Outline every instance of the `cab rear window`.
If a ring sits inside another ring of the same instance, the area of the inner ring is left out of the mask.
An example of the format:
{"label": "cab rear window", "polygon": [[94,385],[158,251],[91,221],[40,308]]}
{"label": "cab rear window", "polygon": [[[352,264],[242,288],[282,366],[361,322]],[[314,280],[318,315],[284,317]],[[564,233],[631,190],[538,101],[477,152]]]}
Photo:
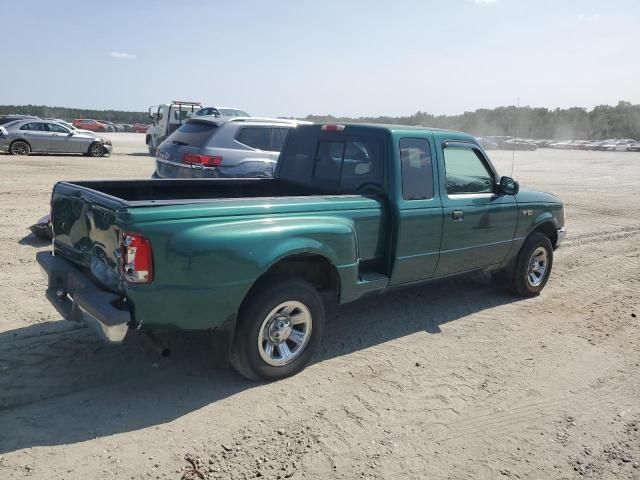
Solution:
{"label": "cab rear window", "polygon": [[383,188],[383,143],[382,138],[376,136],[360,135],[338,135],[334,138],[318,136],[315,132],[303,129],[299,134],[294,128],[289,134],[289,138],[282,156],[279,177],[301,183],[312,183],[324,186],[347,193],[357,192],[366,186]]}
{"label": "cab rear window", "polygon": [[188,122],[179,127],[179,128],[168,137],[166,141],[170,143],[172,142],[180,145],[196,147],[201,147],[205,145],[219,127],[211,123],[207,122]]}

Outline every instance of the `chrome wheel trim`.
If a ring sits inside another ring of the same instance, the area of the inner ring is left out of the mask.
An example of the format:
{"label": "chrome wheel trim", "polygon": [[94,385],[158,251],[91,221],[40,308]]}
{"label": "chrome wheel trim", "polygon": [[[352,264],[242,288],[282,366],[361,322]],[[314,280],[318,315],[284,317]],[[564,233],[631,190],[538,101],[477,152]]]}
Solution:
{"label": "chrome wheel trim", "polygon": [[19,141],[13,144],[11,148],[13,154],[16,155],[28,155],[29,151],[29,147],[28,146],[25,142]]}
{"label": "chrome wheel trim", "polygon": [[102,156],[104,153],[104,148],[99,144],[93,144],[91,147],[91,152],[93,156]]}
{"label": "chrome wheel trim", "polygon": [[530,287],[537,287],[544,281],[548,268],[549,255],[546,248],[540,246],[535,249],[528,262],[527,275],[527,282]]}
{"label": "chrome wheel trim", "polygon": [[312,331],[312,318],[311,313],[307,306],[297,301],[286,301],[272,309],[261,324],[258,336],[257,345],[260,356],[269,366],[284,366],[294,361],[304,351],[310,340]]}

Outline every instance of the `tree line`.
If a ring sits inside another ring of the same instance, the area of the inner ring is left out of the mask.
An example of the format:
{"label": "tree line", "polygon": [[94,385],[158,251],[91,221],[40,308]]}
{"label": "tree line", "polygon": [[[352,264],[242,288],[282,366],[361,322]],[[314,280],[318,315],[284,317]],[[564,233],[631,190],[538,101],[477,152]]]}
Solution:
{"label": "tree line", "polygon": [[549,109],[545,108],[508,106],[491,109],[479,109],[456,115],[435,115],[420,111],[409,116],[393,117],[386,116],[374,117],[360,117],[356,118],[312,115],[308,115],[305,120],[322,123],[337,122],[378,123],[426,126],[463,131],[479,136],[493,135],[516,136],[523,138],[542,139],[591,139],[598,140],[614,138],[629,138],[640,139],[640,106],[621,100],[616,106],[600,105],[590,110],[580,107]]}
{"label": "tree line", "polygon": [[[308,115],[304,120],[322,123],[333,122],[379,123],[413,125],[419,125],[464,131],[478,136],[489,135],[507,135],[538,139],[590,139],[629,138],[640,139],[640,105],[620,100],[616,106],[600,105],[590,110],[580,107],[550,109],[538,107],[524,107],[508,106],[470,111],[457,115],[435,115],[420,111],[408,116],[391,117],[387,116],[350,118],[327,115]],[[0,105],[0,114],[30,114],[45,118],[59,118],[70,120],[77,118],[91,118],[119,123],[149,123],[148,112],[133,112],[113,110],[97,110],[29,105]]]}
{"label": "tree line", "polygon": [[14,114],[33,115],[43,118],[57,118],[69,121],[76,119],[87,118],[91,119],[111,121],[117,123],[125,123],[130,124],[141,123],[146,124],[150,123],[148,112],[136,112],[113,110],[99,110],[59,107],[53,107],[42,105],[0,105],[0,115]]}

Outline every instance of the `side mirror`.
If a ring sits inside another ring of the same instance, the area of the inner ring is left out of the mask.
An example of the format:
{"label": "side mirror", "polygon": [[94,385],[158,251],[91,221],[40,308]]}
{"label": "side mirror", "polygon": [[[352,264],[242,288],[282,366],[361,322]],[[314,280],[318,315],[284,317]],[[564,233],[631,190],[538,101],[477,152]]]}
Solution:
{"label": "side mirror", "polygon": [[499,185],[500,193],[506,195],[516,195],[519,191],[519,183],[513,179],[504,175],[500,180]]}

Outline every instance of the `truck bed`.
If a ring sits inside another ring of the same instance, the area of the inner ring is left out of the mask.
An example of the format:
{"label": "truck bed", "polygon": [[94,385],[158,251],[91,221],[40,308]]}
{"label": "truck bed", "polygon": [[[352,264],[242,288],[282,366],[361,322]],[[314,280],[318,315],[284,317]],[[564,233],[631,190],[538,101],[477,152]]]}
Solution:
{"label": "truck bed", "polygon": [[170,180],[145,180],[65,182],[59,185],[64,191],[66,186],[77,191],[79,187],[91,190],[92,194],[98,193],[124,204],[132,206],[142,206],[146,204],[160,204],[187,203],[204,200],[255,197],[279,197],[298,196],[331,195],[331,191],[317,187],[304,186],[275,179],[174,179]]}
{"label": "truck bed", "polygon": [[[215,247],[217,239],[227,241],[227,232],[235,232],[244,217],[256,223],[256,228],[265,228],[263,218],[296,225],[314,218],[332,216],[337,223],[348,222],[363,237],[358,246],[362,260],[380,257],[384,252],[386,235],[384,205],[381,199],[335,193],[311,186],[303,186],[276,179],[185,179],[181,180],[137,180],[60,182],[54,187],[51,218],[54,235],[54,251],[77,265],[90,271],[91,275],[110,290],[121,291],[122,285],[118,268],[121,231],[131,231],[141,233],[151,240],[157,255],[156,261],[168,255],[158,253],[167,245],[175,241],[182,247],[184,242],[172,239],[185,237],[184,245],[194,242],[189,235],[205,239],[204,231],[211,232],[211,237],[199,247],[205,250]],[[160,281],[163,270],[159,267],[156,273]],[[228,247],[216,246],[221,251]],[[168,283],[176,280],[169,277]]]}

